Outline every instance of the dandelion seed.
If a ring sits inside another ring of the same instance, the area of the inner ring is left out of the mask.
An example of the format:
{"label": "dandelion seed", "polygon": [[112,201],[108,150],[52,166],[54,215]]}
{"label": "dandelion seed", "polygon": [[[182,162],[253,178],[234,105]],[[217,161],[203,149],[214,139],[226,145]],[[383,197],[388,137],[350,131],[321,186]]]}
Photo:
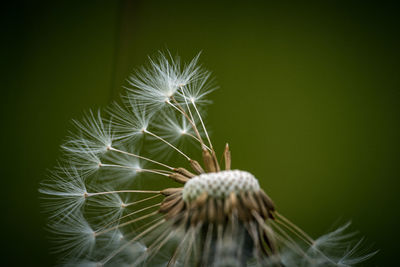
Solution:
{"label": "dandelion seed", "polygon": [[[127,96],[130,99],[134,99],[140,105],[157,110],[170,105],[170,100],[177,92],[179,88],[197,80],[207,73],[197,64],[200,53],[188,64],[181,67],[179,56],[174,58],[170,54],[164,55],[161,51],[156,59],[149,58],[150,63],[148,67],[143,67],[134,75],[129,78],[129,84],[135,88],[128,89],[131,94]],[[202,95],[199,92],[198,95]]]}
{"label": "dandelion seed", "polygon": [[[190,83],[185,84],[180,86],[180,90],[178,90],[179,96],[177,97],[178,99],[185,98],[189,103],[198,105],[202,106],[203,105],[210,104],[213,102],[206,97],[215,90],[218,88],[213,84],[215,83],[213,78],[211,78],[211,72],[205,71],[201,76],[201,77]],[[181,102],[185,102],[182,99]]]}
{"label": "dandelion seed", "polygon": [[115,103],[109,108],[109,112],[111,115],[111,122],[117,140],[122,139],[127,144],[134,147],[137,143],[143,136],[143,129],[147,128],[150,122],[151,114],[147,113],[144,107],[139,105],[131,99],[128,99],[124,107],[116,103]]}
{"label": "dandelion seed", "polygon": [[[100,222],[95,226],[99,227],[102,225],[119,220],[120,217],[122,217],[125,211],[126,205],[125,203],[129,202],[129,198],[127,195],[123,200],[121,194],[105,194],[92,196],[92,197],[88,194],[87,200],[88,212],[91,216],[90,217],[95,219]],[[111,189],[100,189],[99,187],[91,189],[91,192],[98,192],[111,191]]]}
{"label": "dandelion seed", "polygon": [[62,146],[65,151],[74,154],[86,154],[91,153],[98,154],[105,153],[108,147],[112,145],[113,138],[113,134],[111,129],[111,125],[106,124],[103,119],[99,110],[96,115],[90,110],[84,117],[81,122],[74,120],[74,124],[78,132],[76,133]]}
{"label": "dandelion seed", "polygon": [[76,213],[69,215],[67,219],[62,221],[62,222],[49,225],[49,230],[54,233],[55,251],[60,252],[65,252],[65,257],[70,257],[78,259],[82,256],[86,255],[91,254],[95,246],[95,233],[89,224],[86,220],[81,213],[77,212]]}
{"label": "dandelion seed", "polygon": [[[62,163],[50,177],[42,183],[40,191],[44,199],[44,207],[50,218],[50,230],[55,236],[55,250],[64,255],[63,262],[70,266],[301,266],[353,266],[372,257],[376,252],[369,253],[360,249],[362,240],[354,243],[355,233],[347,233],[347,224],[330,233],[314,239],[276,210],[274,202],[260,186],[256,177],[247,171],[232,169],[232,157],[228,143],[223,152],[224,165],[220,166],[204,117],[202,105],[211,102],[206,98],[215,88],[209,72],[198,65],[199,54],[188,64],[182,66],[179,59],[160,53],[158,58],[150,59],[150,66],[141,69],[129,79],[131,87],[125,96],[123,105],[114,103],[107,109],[109,117],[104,119],[99,112],[88,112],[81,121],[75,121],[76,130],[62,147],[65,153]],[[161,184],[148,183],[150,175],[164,180]],[[186,159],[186,167],[177,166],[178,157]],[[174,155],[167,165],[164,150]],[[188,153],[181,146],[186,143],[194,153]],[[190,156],[202,154],[200,162]],[[172,184],[165,187],[166,179]],[[158,150],[148,149],[156,146]]]}
{"label": "dandelion seed", "polygon": [[159,121],[157,127],[158,131],[161,132],[160,136],[164,139],[169,140],[173,143],[176,143],[183,138],[182,137],[186,135],[191,137],[195,139],[194,133],[184,116],[180,115],[172,114],[169,112],[162,116]]}
{"label": "dandelion seed", "polygon": [[72,167],[69,168],[65,167],[61,167],[56,171],[52,172],[49,178],[42,182],[39,191],[47,201],[43,202],[43,204],[45,211],[50,212],[50,219],[54,219],[60,221],[72,214],[76,214],[84,204],[88,194],[85,183],[76,168]]}

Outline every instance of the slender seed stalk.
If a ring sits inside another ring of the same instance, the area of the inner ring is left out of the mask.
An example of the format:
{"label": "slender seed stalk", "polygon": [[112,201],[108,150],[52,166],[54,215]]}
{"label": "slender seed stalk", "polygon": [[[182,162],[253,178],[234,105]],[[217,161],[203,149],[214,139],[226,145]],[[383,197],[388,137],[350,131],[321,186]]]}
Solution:
{"label": "slender seed stalk", "polygon": [[[195,108],[196,110],[199,118],[205,131],[210,147],[206,146],[201,138],[196,138],[200,143],[203,146],[201,147],[205,147],[212,152],[213,148],[207,132],[204,125],[201,117],[195,106]],[[193,125],[196,129],[197,133],[199,133],[197,127],[194,122],[194,118],[193,116],[186,97],[183,86],[180,87],[180,88],[182,92],[184,100],[192,122],[192,127]],[[175,103],[179,104],[174,98]],[[193,100],[192,102],[194,103]],[[200,134],[199,135],[200,137]]]}
{"label": "slender seed stalk", "polygon": [[124,151],[120,150],[110,146],[109,148],[108,146],[108,150],[113,151],[124,154],[131,156],[151,162],[159,165],[169,169],[171,170],[175,169],[174,168],[165,164],[148,158],[132,153],[131,153]]}
{"label": "slender seed stalk", "polygon": [[201,136],[196,125],[195,125],[194,121],[192,121],[188,115],[181,106],[176,100],[174,97],[171,97],[171,98],[175,104],[177,109],[184,115],[192,126],[199,140],[202,147],[204,146],[204,141],[203,141]]}
{"label": "slender seed stalk", "polygon": [[[131,224],[140,220],[142,220],[151,216],[158,212],[159,211],[155,211],[155,212],[150,213],[141,217],[128,221],[124,223],[119,224],[113,227],[95,233],[96,236],[98,236],[102,234],[104,234],[112,230],[114,230],[125,226]],[[141,212],[147,210],[161,205],[159,202],[158,204],[152,205],[134,212],[130,214],[130,216]]]}
{"label": "slender seed stalk", "polygon": [[[184,134],[189,136],[194,139],[200,143],[202,142],[197,138],[197,137],[192,134],[186,132],[185,134],[184,132]],[[204,147],[211,152],[211,150],[208,145],[203,144]]]}
{"label": "slender seed stalk", "polygon": [[154,194],[159,194],[162,192],[160,191],[142,190],[119,190],[115,191],[110,191],[102,192],[90,193],[86,193],[85,197],[88,197],[100,195],[112,194],[121,193],[137,193]]}
{"label": "slender seed stalk", "polygon": [[209,136],[201,115],[197,108],[196,103],[195,105],[195,101],[191,100],[191,101],[196,112],[199,118],[203,128],[206,135],[206,137],[209,143],[209,145],[212,150],[214,150]]}
{"label": "slender seed stalk", "polygon": [[[192,114],[191,110],[188,104],[184,91],[183,86],[180,86],[180,88],[182,92],[186,106],[190,116],[192,122],[194,123],[194,118]],[[175,102],[177,102],[176,100]]]}
{"label": "slender seed stalk", "polygon": [[287,229],[292,233],[295,235],[307,244],[312,246],[312,244],[308,239],[304,238],[304,236],[300,234],[289,226],[282,221],[278,220],[276,220],[277,223],[281,225]]}
{"label": "slender seed stalk", "polygon": [[163,142],[175,150],[183,156],[189,161],[192,159],[176,147],[161,137],[151,132],[146,129],[143,130],[143,131],[148,134]]}
{"label": "slender seed stalk", "polygon": [[143,199],[133,202],[125,204],[125,207],[127,207],[141,203],[152,199],[156,198],[160,196],[162,196],[162,194],[159,194]]}
{"label": "slender seed stalk", "polygon": [[142,172],[146,172],[153,173],[168,177],[170,173],[171,175],[173,172],[164,173],[167,171],[165,171],[161,172],[156,170],[148,169],[139,168],[130,166],[119,165],[115,164],[102,164],[102,163],[98,165],[101,167],[112,167],[116,168],[131,169],[136,171],[137,173]]}
{"label": "slender seed stalk", "polygon": [[172,174],[173,172],[168,173],[160,172],[155,170],[147,169],[138,169],[137,172],[145,172],[152,173],[160,175],[167,177],[169,177],[169,174]]}
{"label": "slender seed stalk", "polygon": [[304,237],[312,244],[316,243],[315,242],[310,236],[297,226],[285,217],[279,213],[277,212],[274,213],[283,221],[291,227],[297,231]]}
{"label": "slender seed stalk", "polygon": [[[113,224],[121,221],[121,220],[126,218],[132,216],[138,212],[136,211],[135,211],[120,217],[117,219],[110,222],[103,226],[103,229]],[[150,214],[146,214],[141,217],[138,217],[144,219],[150,217],[150,216],[146,216]],[[156,211],[151,213],[151,216],[155,215],[159,214],[158,211]]]}
{"label": "slender seed stalk", "polygon": [[124,249],[129,246],[137,240],[151,231],[166,221],[163,219],[161,220],[145,230],[125,244],[116,250],[112,253],[105,259],[101,262],[102,265],[106,264],[109,261],[117,254]]}

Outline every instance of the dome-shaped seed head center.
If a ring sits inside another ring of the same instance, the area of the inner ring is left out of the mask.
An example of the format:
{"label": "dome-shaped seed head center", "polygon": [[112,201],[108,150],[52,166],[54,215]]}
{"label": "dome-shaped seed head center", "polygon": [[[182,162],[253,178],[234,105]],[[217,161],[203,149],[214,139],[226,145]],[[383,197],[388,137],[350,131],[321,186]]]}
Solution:
{"label": "dome-shaped seed head center", "polygon": [[233,192],[237,194],[241,192],[255,192],[261,189],[257,179],[250,173],[246,171],[236,170],[227,170],[218,172],[201,174],[190,179],[185,185],[182,194],[183,199],[186,203],[196,199],[205,192],[206,192],[208,196],[221,199],[226,198]]}

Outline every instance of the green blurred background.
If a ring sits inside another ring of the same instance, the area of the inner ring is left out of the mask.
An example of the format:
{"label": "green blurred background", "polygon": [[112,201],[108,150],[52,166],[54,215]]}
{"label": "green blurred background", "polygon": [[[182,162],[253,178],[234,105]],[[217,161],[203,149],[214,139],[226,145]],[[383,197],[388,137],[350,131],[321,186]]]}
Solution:
{"label": "green blurred background", "polygon": [[399,61],[399,8],[389,1],[370,2],[360,1],[325,1],[293,3],[278,1],[190,1],[56,1],[49,3],[32,1],[9,4],[2,11],[2,94],[5,98],[2,103],[3,162],[2,166],[3,228],[3,263],[12,266],[52,266],[57,259],[48,252],[51,245],[46,238],[45,218],[40,211],[37,188],[47,169],[54,165],[59,154],[59,146],[67,132],[70,119],[78,117],[89,108],[104,106],[119,95],[129,73],[146,61],[146,56],[166,48],[188,60],[202,49],[201,62],[214,73],[221,88],[210,96],[215,103],[209,108],[208,123],[212,129],[214,142],[221,152],[225,141],[231,144],[234,167],[250,171],[259,178],[262,186],[275,201],[280,211],[314,236],[324,233],[335,224],[352,220],[353,225],[374,249],[380,249],[380,253],[364,266],[396,266],[399,240],[399,130]]}

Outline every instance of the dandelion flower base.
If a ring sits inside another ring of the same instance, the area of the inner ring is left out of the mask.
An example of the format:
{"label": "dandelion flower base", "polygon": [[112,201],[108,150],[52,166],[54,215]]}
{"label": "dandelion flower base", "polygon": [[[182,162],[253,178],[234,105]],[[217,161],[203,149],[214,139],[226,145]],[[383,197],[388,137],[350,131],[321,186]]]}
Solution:
{"label": "dandelion flower base", "polygon": [[185,202],[189,202],[198,198],[203,193],[207,193],[208,196],[218,199],[227,198],[231,192],[238,194],[242,192],[247,193],[253,193],[259,191],[260,187],[257,179],[250,173],[246,171],[236,170],[226,170],[214,173],[207,173],[196,176],[190,179],[185,185],[182,193],[182,197]]}

